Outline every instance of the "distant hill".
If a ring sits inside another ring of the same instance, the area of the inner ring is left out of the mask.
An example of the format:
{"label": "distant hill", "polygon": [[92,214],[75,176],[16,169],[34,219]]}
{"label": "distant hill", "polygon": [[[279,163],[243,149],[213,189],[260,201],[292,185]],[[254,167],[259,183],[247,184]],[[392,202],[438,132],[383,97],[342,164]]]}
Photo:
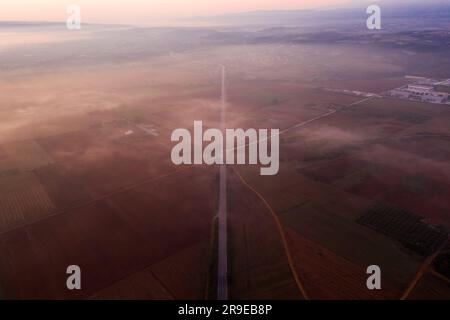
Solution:
{"label": "distant hill", "polygon": [[[302,24],[306,22],[319,22],[329,20],[364,19],[366,16],[366,9],[370,3],[362,4],[360,2],[343,8],[333,8],[318,10],[297,10],[255,11],[220,15],[188,18],[192,20],[209,21],[218,23],[243,25],[248,24]],[[431,0],[426,3],[406,1],[401,0],[393,3],[391,0],[378,2],[382,9],[382,14],[384,18],[419,18],[442,19],[450,19],[450,2],[446,0],[435,1]]]}
{"label": "distant hill", "polygon": [[0,27],[9,27],[13,28],[24,27],[42,27],[57,26],[62,24],[62,22],[35,22],[17,21],[0,21]]}

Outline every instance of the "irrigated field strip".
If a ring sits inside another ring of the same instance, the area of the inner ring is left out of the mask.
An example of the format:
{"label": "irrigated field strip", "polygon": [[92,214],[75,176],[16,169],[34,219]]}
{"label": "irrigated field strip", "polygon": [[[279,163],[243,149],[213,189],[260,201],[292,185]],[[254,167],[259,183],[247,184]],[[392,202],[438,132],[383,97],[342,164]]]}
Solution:
{"label": "irrigated field strip", "polygon": [[31,216],[31,221],[35,221],[43,217],[47,216],[48,213],[52,212],[55,208],[51,200],[41,186],[37,185],[27,189],[6,194],[0,194],[0,230],[2,230],[2,226],[16,226],[22,224],[27,220],[27,216]]}

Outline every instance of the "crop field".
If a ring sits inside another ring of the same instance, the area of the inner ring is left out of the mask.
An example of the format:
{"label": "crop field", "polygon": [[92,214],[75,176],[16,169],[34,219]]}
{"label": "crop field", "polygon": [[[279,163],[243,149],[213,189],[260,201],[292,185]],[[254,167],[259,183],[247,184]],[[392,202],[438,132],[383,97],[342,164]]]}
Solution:
{"label": "crop field", "polygon": [[6,154],[8,154],[12,161],[17,164],[18,169],[22,171],[29,171],[52,163],[53,162],[51,158],[36,142],[31,140],[32,141],[27,141],[11,143],[3,145],[3,149],[5,150]]}
{"label": "crop field", "polygon": [[[297,271],[311,298],[324,299],[348,298],[357,296],[364,299],[381,298],[395,299],[399,297],[419,268],[421,257],[401,245],[393,239],[359,225],[356,220],[359,215],[370,202],[349,195],[345,196],[343,192],[319,183],[309,180],[297,173],[282,172],[278,175],[270,178],[273,182],[262,184],[257,181],[262,179],[254,169],[241,167],[244,176],[264,197],[279,215],[289,240],[289,248],[293,253]],[[377,261],[383,269],[385,290],[379,294],[369,294],[365,288],[365,266],[369,265],[371,261]],[[231,230],[234,230],[233,237],[240,243],[249,242],[249,228],[255,228],[251,225],[237,227],[236,221]],[[233,251],[237,261],[248,259],[240,256],[239,251]],[[247,220],[251,213],[258,209],[247,210]],[[243,275],[233,275],[233,279],[245,277],[242,270]],[[245,266],[239,265],[233,268],[240,270]],[[242,279],[238,285],[245,287]],[[263,222],[263,216],[260,216],[259,223]],[[265,221],[270,217],[264,217]]]}
{"label": "crop field", "polygon": [[148,300],[169,300],[174,299],[172,295],[156,277],[152,274],[151,270],[146,269],[145,271],[137,272],[126,278],[117,282],[109,287],[103,289],[89,298],[93,300],[102,300],[106,299],[111,300],[119,300],[125,297],[129,299]]}
{"label": "crop field", "polygon": [[34,174],[30,173],[19,173],[17,174],[4,177],[0,177],[0,231],[5,231],[15,227],[23,225],[40,219],[48,215],[53,212],[55,208],[54,204],[44,188]]}
{"label": "crop field", "polygon": [[[113,285],[118,281],[139,272],[148,266],[155,265],[152,271],[160,281],[167,281],[178,297],[192,298],[202,296],[206,280],[203,272],[197,274],[198,268],[207,269],[209,263],[207,249],[214,202],[204,203],[204,207],[191,207],[202,194],[210,190],[214,175],[196,174],[189,173],[187,177],[198,187],[194,188],[182,183],[175,177],[156,183],[149,183],[138,188],[115,196],[107,200],[101,200],[81,208],[71,210],[33,224],[26,229],[14,230],[0,235],[0,250],[9,254],[0,263],[0,276],[2,280],[2,290],[6,296],[17,298],[37,297],[44,298],[66,297],[77,298],[94,296],[96,292]],[[73,260],[77,261],[86,273],[84,289],[82,293],[72,293],[65,290],[65,267]],[[190,264],[185,260],[178,265],[177,260],[183,257],[183,250],[191,247],[197,254],[190,255],[193,264],[190,270],[192,274],[180,279],[187,290],[183,290],[167,272],[177,272],[177,267],[186,268]],[[161,197],[168,188],[174,189],[173,197],[183,192],[185,202],[170,201],[161,203]],[[119,294],[112,289],[101,294],[115,296]],[[203,242],[203,247],[192,247]],[[186,281],[190,279],[193,283],[192,287]]]}
{"label": "crop field", "polygon": [[421,221],[422,217],[410,213],[402,209],[381,204],[377,204],[367,210],[359,217],[358,222],[373,229],[386,234],[398,240],[419,253],[428,255],[436,251],[447,239],[448,235],[444,228],[440,229],[429,226],[425,224]]}
{"label": "crop field", "polygon": [[[443,198],[448,192],[448,165],[440,160],[446,157],[446,144],[433,148],[414,145],[395,148],[396,141],[415,132],[427,131],[426,136],[443,138],[448,129],[436,122],[438,118],[448,116],[450,111],[439,106],[381,99],[375,99],[347,109],[317,121],[306,129],[296,129],[281,136],[281,152],[282,169],[276,177],[260,178],[254,170],[246,169],[245,175],[251,183],[279,213],[285,227],[289,228],[290,244],[294,250],[299,272],[303,273],[307,288],[320,299],[333,298],[345,298],[361,295],[367,297],[363,287],[357,287],[349,280],[364,276],[363,267],[376,260],[384,272],[387,289],[380,298],[394,299],[400,296],[418,269],[422,258],[408,249],[409,245],[403,239],[404,247],[397,241],[401,238],[384,230],[372,231],[358,225],[357,220],[360,214],[372,206],[373,201],[384,201],[408,209],[424,218],[418,218],[417,223],[425,230],[443,230],[427,224],[449,226],[448,201]],[[307,251],[306,243],[315,248],[311,253],[324,250],[323,256],[337,255],[326,263],[336,263],[336,277],[344,281],[333,290],[333,281],[320,285],[320,280],[328,277],[315,275],[314,271],[320,274],[320,264],[314,267],[313,258],[294,248],[301,246],[303,251]],[[440,239],[427,253],[433,252],[447,236],[445,232],[436,236]],[[415,289],[421,292],[428,285],[429,278],[424,278],[424,284]],[[444,294],[447,285],[440,283],[442,292],[436,294]],[[340,265],[348,264],[346,272]],[[422,235],[429,241],[430,236]],[[328,292],[322,288],[331,288]],[[395,219],[389,214],[389,219]]]}
{"label": "crop field", "polygon": [[416,288],[411,295],[410,300],[446,300],[450,299],[450,284],[448,279],[443,279],[439,277],[432,274],[426,274],[418,284]]}
{"label": "crop field", "polygon": [[440,251],[440,253],[433,262],[434,271],[438,273],[448,279],[449,279],[450,275],[450,267],[449,269],[450,261],[450,244],[447,242],[446,246]]}
{"label": "crop field", "polygon": [[229,190],[230,209],[230,234],[233,239],[230,243],[231,260],[230,265],[231,286],[232,286],[231,296],[236,299],[265,299],[269,298],[282,299],[301,299],[302,297],[290,271],[288,263],[276,225],[268,210],[254,194],[243,185],[241,181],[233,174],[231,178]]}
{"label": "crop field", "polygon": [[161,300],[184,299],[203,299],[206,282],[206,268],[208,264],[208,244],[200,241],[199,243],[180,251],[169,257],[148,267],[142,271],[137,272],[94,294],[90,299],[122,299],[126,297],[128,299],[156,299]]}
{"label": "crop field", "polygon": [[398,291],[391,283],[384,281],[383,286],[383,291],[368,291],[365,285],[365,270],[360,266],[336,254],[317,243],[306,239],[290,228],[286,228],[287,233],[290,245],[292,249],[297,270],[304,282],[305,288],[309,294],[311,299],[347,299],[351,298],[360,299],[395,299]]}
{"label": "crop field", "polygon": [[18,167],[17,169],[17,164],[15,164],[12,158],[8,156],[8,155],[4,150],[4,149],[0,147],[0,175],[1,177],[11,175],[13,175],[19,172]]}
{"label": "crop field", "polygon": [[316,242],[349,261],[361,266],[369,266],[371,261],[377,261],[379,265],[383,268],[385,279],[399,290],[406,286],[407,282],[414,274],[418,267],[418,263],[413,260],[419,261],[413,255],[401,250],[395,242],[376,233],[368,231],[366,228],[358,226],[356,222],[342,218],[335,214],[321,207],[317,204],[311,204],[294,210],[284,214],[281,217],[284,224],[292,228],[301,235],[311,240]]}
{"label": "crop field", "polygon": [[[243,174],[252,186],[257,186],[258,192],[262,194],[273,207],[278,214],[285,213],[290,209],[296,209],[304,204],[307,205],[313,202],[320,203],[321,206],[328,208],[336,214],[348,219],[355,219],[359,216],[359,212],[369,205],[370,201],[338,189],[334,188],[333,186],[309,179],[298,172],[295,164],[290,163],[281,167],[279,172],[276,176],[264,177],[259,176],[257,170],[246,166]],[[263,180],[270,182],[270,183],[261,184]],[[289,200],[283,201],[287,198]]]}
{"label": "crop field", "polygon": [[[56,211],[63,211],[89,202],[93,200],[88,191],[81,180],[74,177],[70,172],[70,170],[65,169],[61,166],[56,164],[51,165],[34,170],[34,173],[52,201]],[[65,188],[61,188],[61,185],[65,185]]]}
{"label": "crop field", "polygon": [[[130,130],[130,126],[110,125],[105,128],[90,129],[44,139],[39,142],[54,158],[62,170],[68,174],[75,183],[82,184],[89,194],[94,197],[102,196],[123,187],[139,182],[143,179],[152,177],[159,172],[168,172],[172,167],[167,158],[167,148],[157,143],[157,137],[149,142],[138,130],[134,137],[130,137],[127,144],[123,134]],[[143,153],[139,150],[149,150]]]}
{"label": "crop field", "polygon": [[211,257],[209,255],[209,245],[208,241],[203,240],[172,255],[163,260],[156,263],[150,267],[153,273],[165,286],[171,293],[172,298],[179,299],[204,299],[207,280],[206,276]]}

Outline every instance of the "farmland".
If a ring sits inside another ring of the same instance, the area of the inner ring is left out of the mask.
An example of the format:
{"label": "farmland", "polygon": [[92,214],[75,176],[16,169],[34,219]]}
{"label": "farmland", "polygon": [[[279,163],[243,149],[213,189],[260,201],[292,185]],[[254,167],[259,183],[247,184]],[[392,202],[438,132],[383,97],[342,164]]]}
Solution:
{"label": "farmland", "polygon": [[[217,215],[219,196],[219,167],[200,165],[175,166],[171,160],[171,133],[178,128],[192,129],[193,120],[202,120],[205,128],[220,127],[220,66],[227,69],[226,124],[228,128],[280,129],[280,172],[273,176],[261,176],[257,165],[227,165],[229,298],[237,299],[446,299],[449,295],[447,238],[450,228],[450,128],[450,107],[376,97],[364,99],[324,88],[361,90],[378,94],[409,82],[404,76],[424,68],[420,63],[426,60],[432,77],[450,66],[448,48],[435,54],[410,48],[408,52],[376,45],[320,43],[286,42],[298,29],[241,30],[113,28],[84,35],[93,42],[46,44],[0,51],[2,71],[0,91],[9,93],[0,97],[0,290],[2,297],[17,299],[192,299],[216,298],[217,240]],[[82,290],[66,289],[66,267],[75,264],[82,269]],[[382,271],[382,290],[371,291],[366,287],[367,266],[379,265]],[[269,40],[284,31],[276,41]]]}

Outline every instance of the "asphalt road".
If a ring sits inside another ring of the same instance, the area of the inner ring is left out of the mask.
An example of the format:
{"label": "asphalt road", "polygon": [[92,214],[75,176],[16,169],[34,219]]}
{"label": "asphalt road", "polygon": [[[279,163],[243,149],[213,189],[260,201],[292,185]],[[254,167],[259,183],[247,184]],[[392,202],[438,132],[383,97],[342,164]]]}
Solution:
{"label": "asphalt road", "polygon": [[[218,225],[218,261],[217,296],[218,300],[228,300],[228,267],[227,244],[228,239],[227,230],[227,171],[226,164],[222,164],[220,167],[219,196]],[[221,128],[223,133],[225,130],[225,121],[226,99],[226,70],[224,66],[222,67],[221,114]]]}

